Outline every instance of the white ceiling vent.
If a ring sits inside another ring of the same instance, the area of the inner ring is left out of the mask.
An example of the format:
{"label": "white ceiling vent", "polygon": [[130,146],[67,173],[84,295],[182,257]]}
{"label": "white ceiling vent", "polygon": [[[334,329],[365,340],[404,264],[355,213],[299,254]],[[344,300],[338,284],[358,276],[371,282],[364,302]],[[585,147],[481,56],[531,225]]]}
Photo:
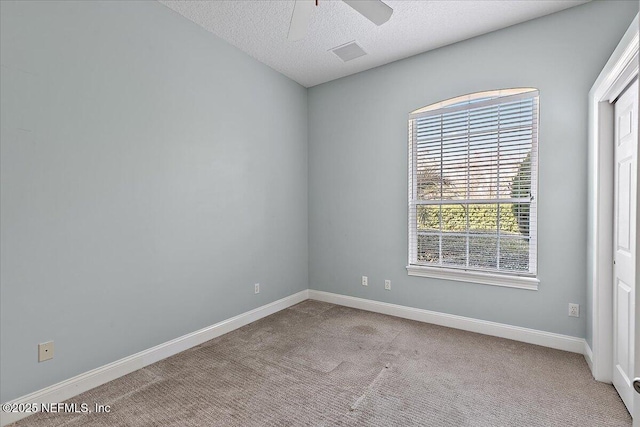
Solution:
{"label": "white ceiling vent", "polygon": [[331,51],[339,57],[343,62],[347,62],[362,56],[366,55],[366,52],[354,41],[342,45],[331,49]]}

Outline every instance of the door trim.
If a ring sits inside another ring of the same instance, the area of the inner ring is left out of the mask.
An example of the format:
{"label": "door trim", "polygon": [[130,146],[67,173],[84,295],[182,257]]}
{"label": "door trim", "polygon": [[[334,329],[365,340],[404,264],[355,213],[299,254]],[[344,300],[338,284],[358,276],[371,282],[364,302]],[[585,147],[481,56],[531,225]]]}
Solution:
{"label": "door trim", "polygon": [[613,344],[612,340],[613,322],[613,267],[612,263],[613,251],[613,108],[613,102],[633,79],[638,78],[639,19],[637,14],[589,92],[589,133],[588,154],[589,170],[588,195],[587,273],[588,290],[591,294],[592,305],[590,309],[592,338],[592,374],[596,380],[611,383],[613,372]]}

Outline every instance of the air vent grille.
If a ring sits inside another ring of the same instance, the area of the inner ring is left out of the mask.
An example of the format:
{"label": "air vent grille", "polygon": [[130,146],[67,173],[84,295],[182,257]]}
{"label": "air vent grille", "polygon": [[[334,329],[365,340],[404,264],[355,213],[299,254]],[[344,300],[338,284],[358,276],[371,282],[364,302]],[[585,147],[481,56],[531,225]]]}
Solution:
{"label": "air vent grille", "polygon": [[339,57],[343,62],[347,62],[362,56],[366,55],[366,52],[354,41],[342,45],[331,49],[331,51]]}

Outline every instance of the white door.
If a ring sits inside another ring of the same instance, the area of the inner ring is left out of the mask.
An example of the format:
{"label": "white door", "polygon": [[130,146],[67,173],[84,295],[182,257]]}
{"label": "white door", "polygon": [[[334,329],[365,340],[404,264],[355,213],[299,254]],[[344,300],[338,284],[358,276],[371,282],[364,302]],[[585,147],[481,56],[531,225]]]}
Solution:
{"label": "white door", "polygon": [[636,253],[637,150],[638,142],[637,118],[638,110],[638,81],[636,80],[618,99],[615,104],[614,165],[614,299],[613,370],[613,383],[630,413],[633,414],[634,391],[632,384],[634,376],[635,317]]}

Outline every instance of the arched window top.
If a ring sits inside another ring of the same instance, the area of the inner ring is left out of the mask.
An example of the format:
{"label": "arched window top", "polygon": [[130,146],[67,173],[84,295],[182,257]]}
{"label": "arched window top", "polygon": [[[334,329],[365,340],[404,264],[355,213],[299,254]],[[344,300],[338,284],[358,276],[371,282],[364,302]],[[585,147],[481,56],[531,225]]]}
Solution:
{"label": "arched window top", "polygon": [[478,92],[460,96],[432,104],[413,111],[409,116],[421,116],[433,111],[453,109],[457,107],[467,107],[471,104],[482,103],[486,101],[498,100],[500,103],[504,97],[533,96],[537,95],[538,90],[534,88],[512,88],[510,89],[503,89]]}

